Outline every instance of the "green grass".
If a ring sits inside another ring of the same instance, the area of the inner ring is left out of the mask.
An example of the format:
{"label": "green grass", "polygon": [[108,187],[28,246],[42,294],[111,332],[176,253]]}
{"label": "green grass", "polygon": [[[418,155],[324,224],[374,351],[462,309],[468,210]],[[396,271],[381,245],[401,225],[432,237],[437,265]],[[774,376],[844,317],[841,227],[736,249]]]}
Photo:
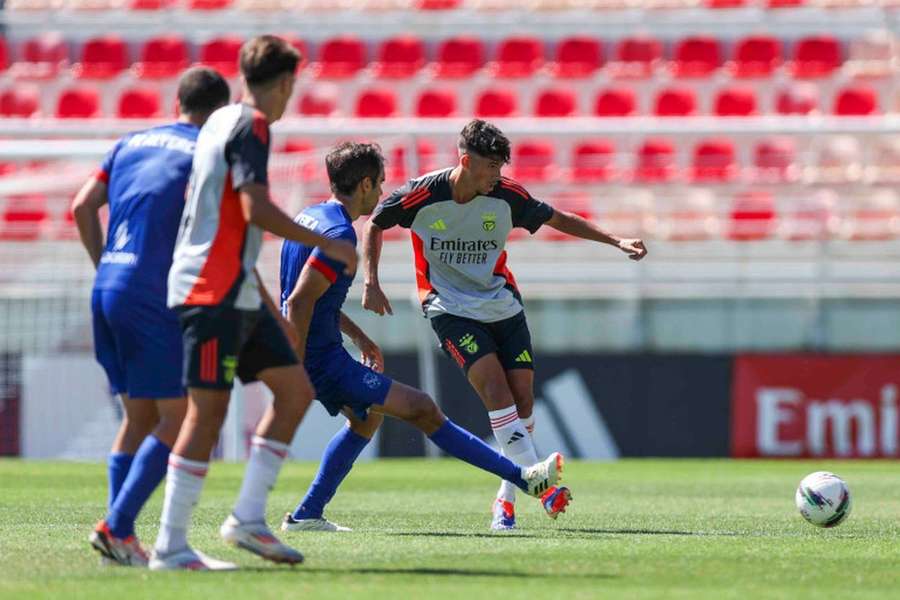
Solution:
{"label": "green grass", "polygon": [[[0,598],[202,598],[392,598],[686,598],[900,598],[900,492],[900,465],[893,462],[765,462],[658,460],[629,460],[616,463],[568,463],[565,478],[576,496],[569,513],[552,523],[529,498],[519,499],[519,531],[502,535],[488,533],[488,510],[495,485],[491,477],[454,461],[394,460],[357,465],[327,512],[332,519],[356,529],[350,534],[292,534],[284,537],[306,554],[307,563],[294,569],[270,565],[221,543],[216,532],[234,500],[243,466],[215,463],[195,515],[191,543],[214,556],[238,562],[244,570],[232,573],[154,573],[144,570],[103,567],[85,542],[92,525],[104,513],[105,473],[103,465],[0,461]],[[802,475],[821,469],[832,470],[847,479],[853,493],[853,512],[847,521],[835,530],[820,530],[804,522],[793,507],[793,492]],[[316,465],[291,462],[270,497],[269,522],[274,526],[305,490]],[[137,534],[149,544],[153,541],[162,497],[158,490],[139,521]]]}

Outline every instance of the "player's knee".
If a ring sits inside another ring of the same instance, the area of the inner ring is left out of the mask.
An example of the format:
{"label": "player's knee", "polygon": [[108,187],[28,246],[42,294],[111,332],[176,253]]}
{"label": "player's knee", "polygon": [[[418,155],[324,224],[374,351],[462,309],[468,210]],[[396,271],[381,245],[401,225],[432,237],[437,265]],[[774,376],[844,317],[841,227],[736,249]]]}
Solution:
{"label": "player's knee", "polygon": [[441,411],[436,402],[427,394],[423,392],[418,391],[413,394],[410,404],[410,420],[419,425],[430,425],[442,420],[443,416]]}

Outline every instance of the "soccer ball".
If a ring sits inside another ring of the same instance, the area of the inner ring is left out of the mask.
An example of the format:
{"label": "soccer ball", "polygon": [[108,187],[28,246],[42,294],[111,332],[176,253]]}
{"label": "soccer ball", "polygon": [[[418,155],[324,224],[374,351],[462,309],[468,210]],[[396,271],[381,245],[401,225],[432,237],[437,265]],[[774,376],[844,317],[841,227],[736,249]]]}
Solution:
{"label": "soccer ball", "polygon": [[851,500],[849,488],[843,480],[830,472],[820,471],[808,475],[800,483],[795,494],[795,503],[802,516],[809,522],[819,527],[828,528],[837,526],[844,521],[851,511]]}

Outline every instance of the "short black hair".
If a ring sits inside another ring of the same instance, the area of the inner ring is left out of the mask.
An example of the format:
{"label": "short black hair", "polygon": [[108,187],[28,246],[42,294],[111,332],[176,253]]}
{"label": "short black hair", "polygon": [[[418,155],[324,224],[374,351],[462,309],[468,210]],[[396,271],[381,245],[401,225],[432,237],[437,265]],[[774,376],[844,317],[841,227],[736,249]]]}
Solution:
{"label": "short black hair", "polygon": [[467,124],[460,133],[458,145],[459,150],[463,152],[470,152],[485,157],[502,161],[504,164],[509,162],[511,153],[509,139],[494,125],[479,119],[474,119]]}
{"label": "short black hair", "polygon": [[247,84],[253,86],[264,85],[286,73],[295,74],[301,59],[300,52],[285,40],[273,35],[262,35],[253,38],[244,43],[240,49],[239,62],[240,70]]}
{"label": "short black hair", "polygon": [[370,177],[374,186],[384,171],[384,158],[380,146],[375,143],[361,143],[348,141],[340,144],[333,148],[326,157],[326,165],[331,189],[335,194],[352,195],[363,178]]}
{"label": "short black hair", "polygon": [[213,69],[205,67],[193,67],[184,72],[179,80],[177,94],[181,113],[201,114],[208,113],[230,102],[230,89],[223,76]]}

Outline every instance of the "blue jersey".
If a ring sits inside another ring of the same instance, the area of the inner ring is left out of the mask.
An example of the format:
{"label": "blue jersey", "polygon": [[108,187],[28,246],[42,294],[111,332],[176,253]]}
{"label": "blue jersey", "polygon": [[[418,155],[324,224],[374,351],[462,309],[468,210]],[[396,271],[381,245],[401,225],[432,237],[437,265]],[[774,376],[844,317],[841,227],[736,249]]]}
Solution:
{"label": "blue jersey", "polygon": [[176,123],[130,134],[122,138],[107,155],[97,177],[107,183],[110,214],[107,240],[97,271],[94,288],[98,290],[132,290],[166,301],[167,279],[184,204],[185,190],[190,176],[195,145],[200,128],[188,123]]}
{"label": "blue jersey", "polygon": [[[316,302],[308,332],[306,348],[306,362],[315,362],[316,355],[321,355],[333,349],[342,347],[342,336],[340,330],[340,312],[354,277],[344,274],[345,265],[324,255],[319,248],[306,246],[292,241],[285,241],[282,248],[280,277],[282,310],[286,312],[286,302],[294,288],[305,263],[323,274],[332,284]],[[357,240],[351,219],[341,203],[336,200],[329,201],[308,207],[296,217],[295,222],[328,238],[347,240],[355,245]]]}

